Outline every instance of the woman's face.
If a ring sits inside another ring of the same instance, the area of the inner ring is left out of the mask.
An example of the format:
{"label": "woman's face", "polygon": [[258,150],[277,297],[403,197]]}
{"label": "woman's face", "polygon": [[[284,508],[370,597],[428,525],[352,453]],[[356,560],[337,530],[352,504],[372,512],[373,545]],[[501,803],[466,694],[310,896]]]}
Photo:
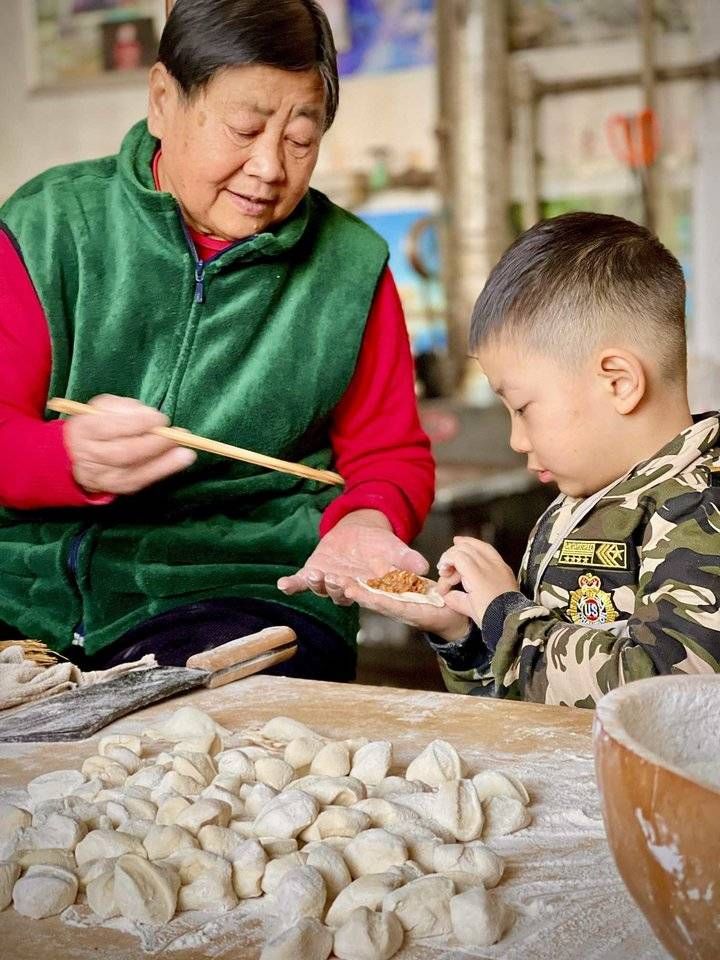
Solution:
{"label": "woman's face", "polygon": [[261,232],[287,218],[305,194],[316,163],[325,121],[325,95],[318,71],[291,72],[263,65],[249,65],[223,70],[189,100],[183,98],[180,88],[162,64],[155,64],[150,75],[149,130],[163,143],[159,172],[160,188],[173,194],[179,202],[188,223],[198,231],[228,240],[239,240]]}

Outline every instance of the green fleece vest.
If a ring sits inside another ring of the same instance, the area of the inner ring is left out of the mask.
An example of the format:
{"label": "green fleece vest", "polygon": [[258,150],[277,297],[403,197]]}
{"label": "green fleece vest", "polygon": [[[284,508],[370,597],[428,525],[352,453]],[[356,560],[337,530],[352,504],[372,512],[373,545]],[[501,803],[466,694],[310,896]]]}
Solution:
{"label": "green fleece vest", "polygon": [[[173,423],[204,436],[319,468],[332,466],[328,421],[352,378],[377,283],[387,260],[386,245],[371,229],[312,189],[288,220],[272,231],[246,239],[206,263],[201,290],[196,281],[196,265],[174,197],[154,190],[150,163],[157,146],[143,121],[129,132],[118,156],[52,169],[24,186],[0,209],[0,218],[14,235],[47,316],[52,342],[51,395],[86,401],[101,392],[136,398],[165,412]],[[34,511],[0,510],[0,618],[61,651],[71,643],[75,626],[82,622],[88,654],[101,649],[146,618],[193,601],[217,597],[259,598],[289,604],[328,624],[352,642],[357,628],[354,614],[308,592],[288,599],[276,589],[276,580],[300,567],[317,544],[319,517],[338,489],[204,454],[190,470],[106,507]]]}

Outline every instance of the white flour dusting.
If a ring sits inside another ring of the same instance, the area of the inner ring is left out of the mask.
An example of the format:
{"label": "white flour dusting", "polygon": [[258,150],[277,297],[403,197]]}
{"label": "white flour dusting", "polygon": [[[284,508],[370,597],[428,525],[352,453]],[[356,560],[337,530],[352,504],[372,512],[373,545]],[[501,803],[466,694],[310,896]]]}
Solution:
{"label": "white flour dusting", "polygon": [[[522,779],[532,796],[533,825],[522,832],[490,841],[490,846],[507,861],[506,874],[497,891],[515,911],[515,924],[499,945],[482,949],[462,947],[445,940],[427,940],[405,946],[396,956],[398,960],[465,960],[469,957],[504,960],[666,960],[669,956],[655,939],[641,913],[632,902],[616,870],[605,839],[591,754],[555,749],[523,755],[494,752],[461,750],[473,773],[486,768],[504,769]],[[64,912],[62,918],[69,926],[110,927],[134,934],[143,952],[151,956],[193,949],[207,958],[256,958],[274,922],[265,914],[263,901],[248,901],[226,914],[183,913],[163,927],[155,928],[119,920],[103,921],[81,905]]]}

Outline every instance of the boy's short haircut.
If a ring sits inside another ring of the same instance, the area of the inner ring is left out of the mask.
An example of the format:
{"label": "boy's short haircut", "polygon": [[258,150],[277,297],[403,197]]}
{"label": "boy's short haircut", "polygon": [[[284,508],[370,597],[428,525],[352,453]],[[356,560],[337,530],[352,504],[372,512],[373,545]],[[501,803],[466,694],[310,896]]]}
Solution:
{"label": "boy's short haircut", "polygon": [[473,309],[470,331],[471,351],[504,337],[548,354],[580,361],[594,348],[606,343],[619,346],[622,341],[637,344],[644,354],[655,357],[662,377],[671,382],[686,383],[685,284],[680,263],[649,230],[620,217],[579,211],[538,222],[518,238],[495,265]]}

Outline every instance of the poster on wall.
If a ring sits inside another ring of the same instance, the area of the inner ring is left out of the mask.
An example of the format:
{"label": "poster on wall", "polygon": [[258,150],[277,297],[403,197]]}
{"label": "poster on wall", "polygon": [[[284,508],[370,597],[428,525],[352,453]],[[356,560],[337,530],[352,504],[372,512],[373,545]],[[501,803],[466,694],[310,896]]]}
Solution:
{"label": "poster on wall", "polygon": [[364,73],[382,73],[434,64],[435,59],[434,0],[320,0],[331,22],[339,54],[340,75],[349,76]]}
{"label": "poster on wall", "polygon": [[143,76],[156,57],[159,36],[164,20],[164,0],[30,0],[25,6],[26,30],[28,40],[29,84],[32,89],[48,89],[79,86],[106,81],[121,81]]}

